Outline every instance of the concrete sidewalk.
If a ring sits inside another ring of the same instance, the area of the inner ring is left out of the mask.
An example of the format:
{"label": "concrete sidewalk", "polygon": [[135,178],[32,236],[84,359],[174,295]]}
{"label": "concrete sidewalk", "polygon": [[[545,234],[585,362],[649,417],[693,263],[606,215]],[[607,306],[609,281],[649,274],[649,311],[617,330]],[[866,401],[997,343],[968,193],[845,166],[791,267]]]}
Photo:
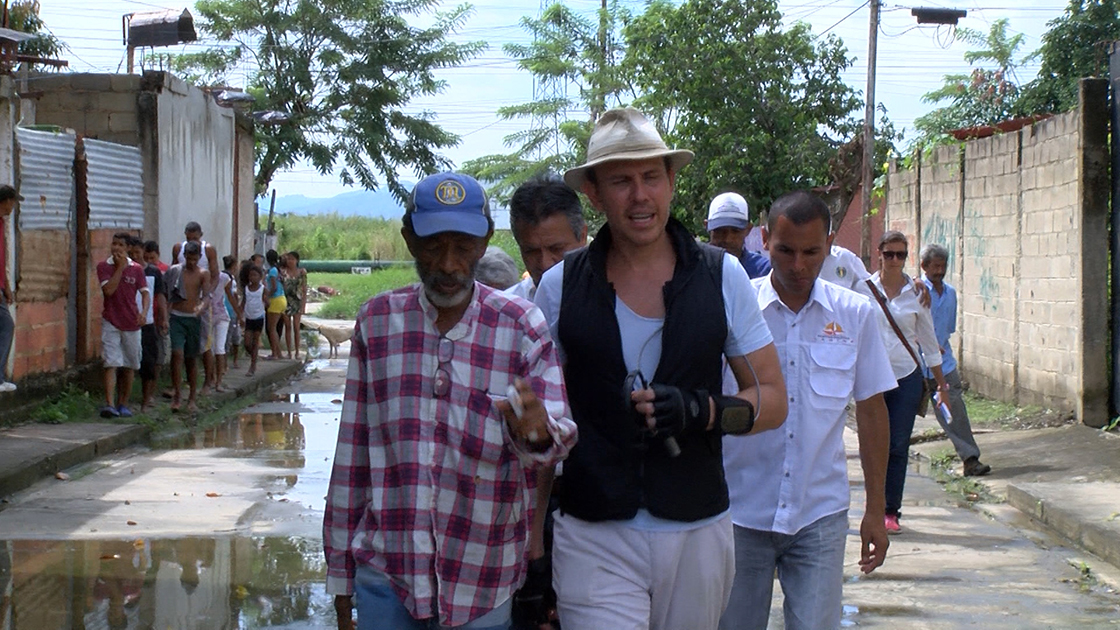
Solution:
{"label": "concrete sidewalk", "polygon": [[[28,424],[0,430],[0,498],[28,487],[42,478],[51,476],[65,469],[144,441],[150,437],[151,427],[139,424],[105,423],[94,415],[86,421],[72,421],[60,424]],[[241,368],[228,374],[225,379],[226,392],[209,394],[205,398],[207,405],[218,406],[292,378],[303,370],[304,362],[284,360],[272,361],[260,360],[254,377],[244,376],[247,362],[243,359]],[[166,406],[169,402],[161,399],[155,404]]]}
{"label": "concrete sidewalk", "polygon": [[[1120,568],[1120,436],[1082,425],[1068,425],[1063,427],[1022,430],[1001,430],[977,433],[975,437],[982,453],[981,460],[992,466],[992,474],[974,479],[987,487],[992,494],[1003,499],[1033,519],[1047,526],[1077,545]],[[951,446],[947,440],[912,445],[911,451],[927,459]],[[919,435],[928,428],[938,429],[931,413],[929,418],[918,417],[913,435]],[[961,474],[959,462],[954,471]]]}

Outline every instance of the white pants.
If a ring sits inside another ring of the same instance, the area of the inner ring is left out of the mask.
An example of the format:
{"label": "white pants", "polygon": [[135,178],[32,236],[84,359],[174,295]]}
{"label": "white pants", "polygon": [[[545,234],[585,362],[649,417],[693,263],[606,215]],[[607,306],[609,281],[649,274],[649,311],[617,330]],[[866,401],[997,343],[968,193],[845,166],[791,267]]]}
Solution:
{"label": "white pants", "polygon": [[560,621],[564,630],[715,630],[729,599],[734,576],[734,551],[733,528],[729,515],[710,525],[687,531],[662,532],[633,529],[617,521],[587,522],[568,515],[556,515],[553,544],[554,587],[557,593]]}
{"label": "white pants", "polygon": [[230,326],[229,327],[230,320],[215,319],[212,323],[211,349],[215,355],[226,355],[227,340]]}

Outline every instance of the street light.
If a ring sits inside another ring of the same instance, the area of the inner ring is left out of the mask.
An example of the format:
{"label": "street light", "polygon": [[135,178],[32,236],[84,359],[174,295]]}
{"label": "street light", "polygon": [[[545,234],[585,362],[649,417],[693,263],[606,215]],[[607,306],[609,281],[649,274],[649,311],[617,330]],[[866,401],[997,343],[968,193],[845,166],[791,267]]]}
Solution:
{"label": "street light", "polygon": [[[875,91],[877,48],[877,35],[879,27],[880,0],[869,0],[870,12],[867,85],[865,99],[865,118],[863,130],[863,154],[861,180],[861,226],[860,255],[865,265],[870,263],[871,224],[870,217],[874,167],[874,151],[875,131],[874,127],[875,107]],[[914,8],[911,12],[920,24],[956,25],[958,20],[966,16],[967,12],[963,10],[936,8]]]}

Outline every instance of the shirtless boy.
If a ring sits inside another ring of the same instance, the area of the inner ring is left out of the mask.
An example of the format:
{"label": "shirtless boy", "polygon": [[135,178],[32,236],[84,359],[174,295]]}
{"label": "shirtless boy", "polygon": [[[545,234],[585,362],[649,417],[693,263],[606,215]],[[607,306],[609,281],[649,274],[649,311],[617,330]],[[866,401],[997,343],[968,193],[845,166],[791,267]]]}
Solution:
{"label": "shirtless boy", "polygon": [[189,391],[188,410],[192,413],[198,412],[196,395],[197,367],[196,359],[200,348],[200,316],[209,306],[210,273],[200,268],[198,263],[202,253],[201,246],[197,242],[189,241],[183,245],[184,262],[172,265],[165,278],[170,297],[170,332],[172,352],[172,375],[173,395],[171,411],[179,411],[181,404],[180,390],[185,362]]}

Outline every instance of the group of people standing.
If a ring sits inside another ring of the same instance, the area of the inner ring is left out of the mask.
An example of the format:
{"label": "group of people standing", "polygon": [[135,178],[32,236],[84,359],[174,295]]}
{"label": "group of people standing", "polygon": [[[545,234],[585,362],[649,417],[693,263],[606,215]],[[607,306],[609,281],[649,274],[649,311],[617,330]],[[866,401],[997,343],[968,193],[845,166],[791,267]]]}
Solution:
{"label": "group of people standing", "polygon": [[[848,532],[850,495],[843,435],[852,399],[866,496],[858,529],[861,572],[872,573],[886,560],[889,532],[898,533],[908,442],[927,368],[944,403],[960,390],[942,369],[952,327],[934,327],[928,303],[945,304],[951,289],[935,271],[941,251],[922,252],[929,286],[902,273],[908,254],[906,236],[888,232],[879,246],[883,270],[871,276],[857,258],[834,249],[829,208],[810,191],[793,191],[772,202],[762,232],[767,257],[742,250],[751,219],[741,196],[714,199],[707,226],[719,247],[700,243],[669,212],[677,175],[692,159],[691,151],[667,148],[652,122],[631,107],[603,113],[590,136],[586,162],[558,177],[529,180],[511,199],[511,227],[530,277],[502,292],[475,280],[493,228],[485,193],[476,180],[457,173],[434,174],[416,185],[407,204],[402,230],[421,282],[373,297],[358,313],[323,524],[328,584],[341,628],[358,628],[549,628],[555,611],[565,630],[610,628],[705,629],[767,628],[775,572],[783,590],[785,627],[814,630],[840,627],[844,553]],[[590,245],[577,190],[606,220]],[[967,417],[954,411],[942,420],[956,432]]]}
{"label": "group of people standing", "polygon": [[[222,257],[220,267],[215,246],[204,240],[200,224],[191,221],[184,229],[185,240],[173,246],[170,266],[160,260],[159,244],[124,231],[112,237],[110,258],[97,264],[97,277],[103,293],[102,332],[101,339],[104,374],[105,403],[100,410],[102,417],[132,417],[129,403],[135,371],[139,371],[142,383],[141,412],[146,412],[153,404],[160,366],[171,365],[171,388],[163,394],[170,399],[173,413],[183,408],[182,387],[185,379],[188,391],[186,409],[192,413],[198,410],[197,358],[202,356],[204,375],[201,392],[224,391],[223,379],[230,366],[226,356],[232,354],[232,368],[238,368],[238,348],[243,344],[250,358],[249,376],[255,372],[260,336],[267,328],[272,358],[281,359],[281,334],[287,339],[287,358],[299,357],[299,325],[307,292],[306,271],[299,267],[299,254],[293,251],[281,256],[271,250],[241,263],[232,254]],[[268,259],[268,272],[261,266]]]}

